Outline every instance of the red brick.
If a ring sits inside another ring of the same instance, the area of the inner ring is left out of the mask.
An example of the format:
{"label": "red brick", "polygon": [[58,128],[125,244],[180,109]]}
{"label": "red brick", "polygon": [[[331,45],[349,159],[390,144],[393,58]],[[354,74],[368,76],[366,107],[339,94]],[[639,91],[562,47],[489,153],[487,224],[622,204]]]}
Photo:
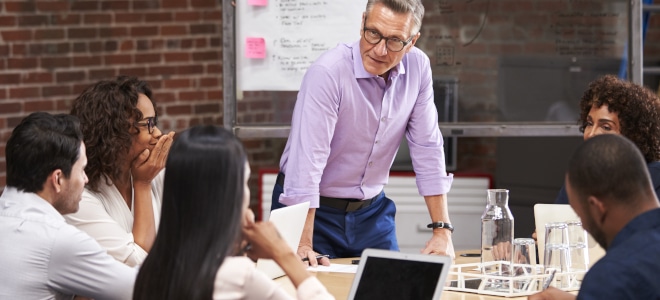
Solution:
{"label": "red brick", "polygon": [[77,67],[86,66],[97,66],[102,64],[102,60],[101,57],[97,56],[74,56],[73,59],[73,66]]}
{"label": "red brick", "polygon": [[192,11],[186,11],[184,12],[176,12],[174,16],[174,20],[177,22],[187,22],[198,21],[202,18],[200,12]]}
{"label": "red brick", "polygon": [[71,39],[92,39],[98,37],[98,29],[96,28],[86,27],[88,28],[68,28],[67,32],[68,34],[68,38]]}
{"label": "red brick", "polygon": [[162,8],[186,8],[188,5],[188,0],[161,0]]}
{"label": "red brick", "polygon": [[207,38],[205,37],[201,37],[203,38],[198,38],[194,40],[195,49],[196,48],[206,48],[208,43]]}
{"label": "red brick", "polygon": [[158,27],[156,26],[138,26],[134,27],[130,27],[130,35],[134,37],[153,36],[157,35],[158,33]]}
{"label": "red brick", "polygon": [[164,25],[162,26],[161,27],[161,35],[165,36],[176,35],[186,35],[188,32],[188,27],[184,25]]}
{"label": "red brick", "polygon": [[154,63],[161,62],[161,54],[157,53],[144,53],[142,54],[135,54],[134,58],[134,62],[139,63]]}
{"label": "red brick", "polygon": [[22,107],[20,102],[10,102],[8,103],[4,102],[0,102],[0,111],[4,114],[13,114],[21,112]]}
{"label": "red brick", "polygon": [[209,77],[205,78],[200,78],[199,81],[199,86],[202,87],[216,87],[221,86],[220,79],[221,78],[212,77]]}
{"label": "red brick", "polygon": [[20,74],[16,73],[10,73],[6,74],[0,74],[0,86],[7,85],[16,85],[20,83]]}
{"label": "red brick", "polygon": [[23,73],[21,77],[21,83],[26,84],[47,83],[52,83],[53,81],[53,74],[49,72],[31,72],[27,73]]}
{"label": "red brick", "polygon": [[121,0],[119,1],[102,1],[101,6],[102,10],[107,11],[115,11],[113,12],[127,10],[131,7],[129,1]]}
{"label": "red brick", "polygon": [[[55,100],[56,110],[61,111],[69,112],[72,106],[73,98],[74,97],[67,97],[63,99],[59,99]],[[75,95],[79,95],[82,91],[81,89],[79,92],[73,93]]]}
{"label": "red brick", "polygon": [[72,2],[71,9],[73,11],[88,11],[99,10],[100,6],[98,1],[93,1],[77,0]]}
{"label": "red brick", "polygon": [[[193,34],[213,34],[217,32],[220,25],[210,24],[194,24],[190,25],[190,33]],[[219,21],[218,24],[220,24]]]}
{"label": "red brick", "polygon": [[67,57],[41,57],[40,60],[41,68],[47,69],[62,68],[67,68],[71,67],[71,58]]}
{"label": "red brick", "polygon": [[99,29],[99,35],[101,38],[118,37],[124,37],[128,36],[128,28],[126,27],[104,27]]}
{"label": "red brick", "polygon": [[216,22],[222,20],[222,11],[218,10],[214,10],[210,11],[204,11],[203,14],[203,20],[207,21],[211,21]]}
{"label": "red brick", "polygon": [[98,52],[104,51],[105,47],[104,46],[104,42],[102,41],[93,41],[88,44],[88,51],[93,53]]}
{"label": "red brick", "polygon": [[5,11],[11,13],[16,13],[35,12],[36,8],[34,2],[32,1],[5,1]]}
{"label": "red brick", "polygon": [[154,96],[153,94],[154,101],[157,101],[157,103],[171,103],[176,101],[176,95],[172,92],[160,92],[158,93],[154,93]]}
{"label": "red brick", "polygon": [[32,40],[33,39],[33,35],[31,30],[2,30],[4,31],[0,31],[0,37],[1,35],[3,41],[5,42],[22,41]]}
{"label": "red brick", "polygon": [[140,13],[121,13],[115,15],[115,23],[139,23],[143,21],[144,21],[144,14]]}
{"label": "red brick", "polygon": [[14,88],[10,88],[9,91],[9,97],[14,99],[31,98],[35,98],[40,96],[38,88],[30,87],[18,87]]}
{"label": "red brick", "polygon": [[190,3],[193,8],[203,8],[216,7],[216,5],[222,5],[221,2],[217,2],[216,0],[190,0]]}
{"label": "red brick", "polygon": [[72,93],[71,86],[67,85],[58,85],[54,86],[46,86],[42,88],[42,93],[43,97],[65,96],[73,94]]}
{"label": "red brick", "polygon": [[205,113],[220,113],[221,111],[220,104],[218,103],[211,103],[207,104],[199,104],[194,106],[194,113],[198,114]]}
{"label": "red brick", "polygon": [[152,66],[148,68],[148,75],[151,76],[163,76],[165,77],[169,76],[176,75],[179,73],[177,71],[177,67],[173,66]]}
{"label": "red brick", "polygon": [[127,51],[134,50],[135,48],[134,42],[131,40],[123,40],[119,46],[119,50],[122,51]]}
{"label": "red brick", "polygon": [[77,42],[73,43],[73,52],[87,52],[88,47],[86,42]]}
{"label": "red brick", "polygon": [[166,106],[165,110],[168,115],[174,115],[172,116],[179,115],[187,115],[191,114],[192,110],[192,109],[191,105],[175,105],[171,106]]}
{"label": "red brick", "polygon": [[60,14],[52,16],[51,17],[51,21],[53,26],[60,25],[74,25],[81,24],[81,21],[82,17],[78,14],[72,13],[68,13],[66,14]]}
{"label": "red brick", "polygon": [[192,75],[197,75],[202,73],[204,69],[202,65],[185,65],[183,66],[179,66],[178,69],[178,75],[187,75],[185,74]]}
{"label": "red brick", "polygon": [[108,24],[112,22],[112,17],[113,16],[108,13],[91,13],[87,14],[83,14],[83,23],[86,24]]}
{"label": "red brick", "polygon": [[220,48],[222,47],[222,39],[218,37],[219,38],[211,37],[209,40],[209,44],[211,47]]}
{"label": "red brick", "polygon": [[205,92],[201,91],[183,91],[179,93],[179,100],[184,101],[196,101],[205,100],[206,98]]}
{"label": "red brick", "polygon": [[62,71],[55,74],[57,83],[70,82],[77,82],[82,80],[85,79],[85,72],[83,71]]}
{"label": "red brick", "polygon": [[172,13],[168,12],[159,12],[155,13],[146,13],[144,17],[146,22],[148,23],[152,23],[156,22],[157,23],[167,23],[172,22],[173,18],[173,17]]}
{"label": "red brick", "polygon": [[106,41],[104,44],[104,51],[109,52],[114,52],[118,50],[118,44],[116,41],[112,40],[110,41]]}
{"label": "red brick", "polygon": [[0,15],[0,27],[12,27],[16,26],[17,22],[17,18],[14,16],[8,16]]}
{"label": "red brick", "polygon": [[65,34],[63,29],[37,29],[35,30],[34,39],[37,40],[48,40],[59,39],[63,39],[65,38]]}
{"label": "red brick", "polygon": [[140,77],[145,77],[147,73],[147,71],[145,67],[131,67],[129,68],[120,68],[119,70],[119,74]]}
{"label": "red brick", "polygon": [[221,74],[223,71],[222,66],[223,65],[219,63],[217,64],[208,64],[206,67],[206,73],[216,73]]}
{"label": "red brick", "polygon": [[0,58],[0,70],[5,70],[6,68],[6,59],[4,58]]}
{"label": "red brick", "polygon": [[156,9],[160,8],[159,1],[133,1],[132,6],[133,9],[136,10],[155,9]]}
{"label": "red brick", "polygon": [[38,11],[45,12],[56,12],[65,11],[69,9],[69,1],[36,1],[36,8]]}
{"label": "red brick", "polygon": [[191,87],[190,80],[190,79],[185,78],[181,78],[179,79],[169,79],[163,80],[163,87],[169,89],[176,89],[189,88]]}
{"label": "red brick", "polygon": [[191,57],[191,54],[187,52],[174,52],[170,53],[164,53],[163,55],[166,63],[167,62],[185,62],[190,61]]}
{"label": "red brick", "polygon": [[45,100],[41,100],[37,101],[27,101],[23,104],[25,105],[24,109],[27,113],[39,111],[50,111],[54,110],[55,105],[55,101]]}
{"label": "red brick", "polygon": [[92,80],[97,80],[106,79],[110,78],[115,77],[118,75],[117,71],[114,69],[98,69],[96,70],[89,70],[89,79]]}
{"label": "red brick", "polygon": [[104,56],[104,65],[114,65],[127,64],[131,64],[132,62],[132,58],[130,54],[110,54]]}
{"label": "red brick", "polygon": [[219,60],[221,59],[219,49],[214,51],[209,51],[193,53],[192,55],[193,61],[204,61]]}
{"label": "red brick", "polygon": [[7,61],[7,67],[10,69],[33,69],[37,68],[38,62],[37,63],[37,58],[33,57],[23,58],[13,58],[9,57]]}
{"label": "red brick", "polygon": [[48,17],[45,15],[21,15],[23,16],[18,16],[18,25],[22,27],[35,26],[47,25],[48,23]]}
{"label": "red brick", "polygon": [[28,48],[26,44],[13,44],[12,47],[11,52],[11,56],[23,56],[27,55],[28,51]]}
{"label": "red brick", "polygon": [[222,90],[210,90],[208,91],[207,92],[207,99],[212,100],[220,100],[220,101],[224,99],[224,95]]}

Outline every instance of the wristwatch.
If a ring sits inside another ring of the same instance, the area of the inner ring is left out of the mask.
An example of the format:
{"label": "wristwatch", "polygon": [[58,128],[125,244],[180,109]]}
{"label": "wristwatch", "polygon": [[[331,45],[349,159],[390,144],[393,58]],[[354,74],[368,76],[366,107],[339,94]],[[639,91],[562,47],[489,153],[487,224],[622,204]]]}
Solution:
{"label": "wristwatch", "polygon": [[454,232],[454,228],[450,223],[439,221],[441,222],[434,222],[427,225],[427,228],[433,228],[431,229],[442,228],[447,229],[451,232],[453,233]]}

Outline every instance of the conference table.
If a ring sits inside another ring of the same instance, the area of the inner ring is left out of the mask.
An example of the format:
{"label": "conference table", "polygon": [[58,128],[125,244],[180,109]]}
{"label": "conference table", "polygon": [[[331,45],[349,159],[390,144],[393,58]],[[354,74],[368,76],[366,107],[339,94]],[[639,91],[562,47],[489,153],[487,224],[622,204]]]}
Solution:
{"label": "conference table", "polygon": [[[347,299],[354,278],[354,274],[350,273],[320,272],[310,272],[316,276],[319,280],[337,300],[343,300]],[[444,290],[440,299],[445,300],[494,300],[513,299],[511,300],[527,299],[527,297],[504,297],[478,294],[474,293],[453,291]],[[478,250],[469,250],[467,251],[457,251],[453,264],[458,264],[475,263],[480,261],[480,257],[464,257],[460,256],[461,253],[472,252],[478,252]],[[294,297],[296,296],[295,289],[293,285],[288,278],[286,276],[275,279],[276,283],[277,282]],[[331,260],[331,264],[351,264],[351,261],[357,258],[340,258]]]}

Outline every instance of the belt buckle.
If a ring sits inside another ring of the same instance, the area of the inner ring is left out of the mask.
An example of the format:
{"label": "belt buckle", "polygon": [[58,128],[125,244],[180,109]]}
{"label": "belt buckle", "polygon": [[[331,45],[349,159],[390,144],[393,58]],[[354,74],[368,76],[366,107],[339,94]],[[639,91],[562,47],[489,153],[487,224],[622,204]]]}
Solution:
{"label": "belt buckle", "polygon": [[349,202],[348,202],[345,210],[346,212],[350,212],[358,210],[362,208],[363,202],[364,201],[351,201]]}

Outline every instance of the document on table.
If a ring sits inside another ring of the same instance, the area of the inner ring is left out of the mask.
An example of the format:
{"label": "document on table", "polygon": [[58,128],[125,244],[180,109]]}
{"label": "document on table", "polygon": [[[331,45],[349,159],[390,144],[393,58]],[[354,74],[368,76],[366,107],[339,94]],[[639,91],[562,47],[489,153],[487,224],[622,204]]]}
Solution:
{"label": "document on table", "polygon": [[347,273],[351,273],[355,274],[357,271],[358,265],[335,264],[334,264],[332,264],[329,266],[318,265],[317,267],[313,267],[309,266],[307,270],[313,272],[328,272]]}

